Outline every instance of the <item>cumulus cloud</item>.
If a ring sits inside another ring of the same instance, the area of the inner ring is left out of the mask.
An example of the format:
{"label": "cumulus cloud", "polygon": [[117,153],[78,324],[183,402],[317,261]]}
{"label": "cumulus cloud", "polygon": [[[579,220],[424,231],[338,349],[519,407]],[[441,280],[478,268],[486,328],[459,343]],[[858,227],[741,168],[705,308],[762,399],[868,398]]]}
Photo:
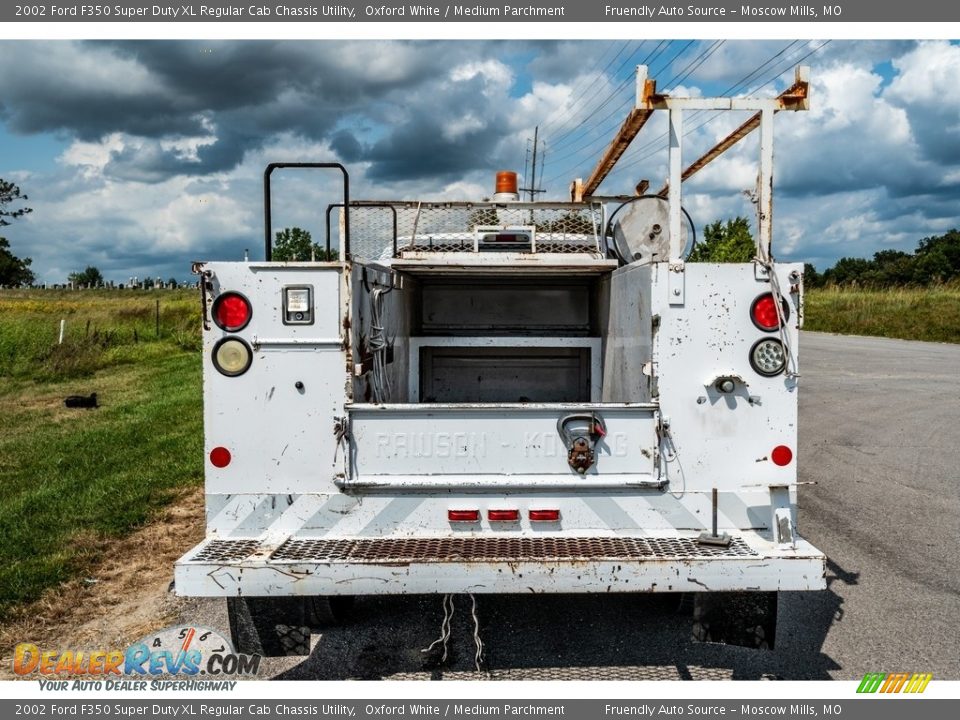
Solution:
{"label": "cumulus cloud", "polygon": [[[493,170],[521,168],[535,125],[547,146],[547,196],[564,197],[569,180],[588,172],[633,103],[632,67],[646,60],[662,84],[680,82],[675,94],[714,95],[733,87],[773,94],[791,82],[793,64],[814,50],[811,111],[777,115],[776,228],[780,256],[828,263],[840,255],[867,255],[882,247],[913,248],[918,238],[956,226],[960,173],[960,46],[949,42],[835,41],[821,48],[822,41],[617,42],[394,42],[234,42],[0,42],[0,64],[18,69],[5,77],[0,102],[0,136],[41,135],[61,144],[56,168],[0,167],[0,175],[26,181],[35,213],[7,230],[47,281],[60,280],[83,264],[97,264],[114,279],[146,272],[181,276],[193,257],[239,257],[262,238],[260,196],[261,167],[274,160],[330,160],[348,164],[354,197],[467,199],[490,195]],[[754,187],[758,147],[754,134],[685,185],[687,206],[701,227],[716,219],[754,213],[743,191]],[[601,190],[629,194],[642,177],[656,189],[666,176],[666,117],[658,112]],[[323,232],[323,207],[337,200],[338,178],[309,179],[276,180],[276,222]],[[687,113],[686,159],[693,159],[745,119],[735,114]],[[713,48],[709,61],[695,65],[704,52]]]}

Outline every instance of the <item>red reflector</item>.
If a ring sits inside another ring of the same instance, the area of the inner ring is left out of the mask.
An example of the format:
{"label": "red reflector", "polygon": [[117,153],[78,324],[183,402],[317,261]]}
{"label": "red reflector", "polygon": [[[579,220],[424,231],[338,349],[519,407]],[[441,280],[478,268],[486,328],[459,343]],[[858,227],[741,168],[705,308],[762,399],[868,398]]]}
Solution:
{"label": "red reflector", "polygon": [[231,454],[228,449],[221,447],[214,447],[210,453],[210,461],[215,467],[222,468],[227,466],[231,461]]}
{"label": "red reflector", "polygon": [[544,509],[537,510],[529,510],[529,520],[536,522],[554,522],[559,520],[560,516],[560,511],[555,509],[550,510]]}
{"label": "red reflector", "polygon": [[779,466],[786,466],[792,461],[793,453],[789,447],[780,445],[774,448],[771,453],[771,458],[774,463]]}
{"label": "red reflector", "polygon": [[448,520],[451,522],[478,522],[480,518],[480,511],[475,509],[473,510],[448,510]]}
{"label": "red reflector", "polygon": [[493,509],[488,511],[488,520],[492,522],[511,522],[518,521],[520,516],[519,511],[515,509]]}
{"label": "red reflector", "polygon": [[[757,297],[753,302],[751,306],[751,316],[754,323],[759,329],[767,331],[774,331],[780,326],[775,299],[771,293],[766,293]],[[783,303],[782,308],[785,321],[788,314],[788,307]]]}
{"label": "red reflector", "polygon": [[213,317],[218,326],[225,330],[233,332],[241,329],[247,325],[251,316],[251,307],[246,298],[237,293],[224,293],[216,299],[213,309]]}

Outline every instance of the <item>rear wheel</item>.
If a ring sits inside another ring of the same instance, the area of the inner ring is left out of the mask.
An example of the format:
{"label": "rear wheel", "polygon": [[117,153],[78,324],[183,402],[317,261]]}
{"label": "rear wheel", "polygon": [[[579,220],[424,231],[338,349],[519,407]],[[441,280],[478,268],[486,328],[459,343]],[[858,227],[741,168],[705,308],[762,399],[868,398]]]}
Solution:
{"label": "rear wheel", "polygon": [[305,619],[311,628],[322,628],[340,625],[348,619],[354,604],[354,596],[317,596],[305,598]]}
{"label": "rear wheel", "polygon": [[693,613],[693,638],[699,641],[719,643],[761,649],[773,649],[775,641],[778,600],[778,592],[755,592],[704,592],[695,594]]}
{"label": "rear wheel", "polygon": [[245,654],[253,654],[269,657],[301,655],[308,655],[310,651],[310,623],[306,620],[305,604],[303,598],[291,597],[268,598],[264,597],[232,597],[227,599],[228,614],[232,640],[236,651]]}

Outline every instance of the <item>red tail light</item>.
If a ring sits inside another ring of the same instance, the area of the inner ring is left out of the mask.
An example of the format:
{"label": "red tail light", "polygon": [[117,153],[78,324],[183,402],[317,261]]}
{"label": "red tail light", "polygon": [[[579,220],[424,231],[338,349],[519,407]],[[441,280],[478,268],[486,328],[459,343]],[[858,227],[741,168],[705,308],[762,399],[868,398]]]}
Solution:
{"label": "red tail light", "polygon": [[478,522],[480,518],[480,514],[479,510],[474,509],[470,510],[448,510],[448,520],[451,522],[466,522],[471,523]]}
{"label": "red tail light", "polygon": [[492,509],[488,511],[488,520],[492,522],[515,522],[519,520],[520,515],[518,510],[514,509]]}
{"label": "red tail light", "polygon": [[209,455],[211,463],[218,468],[225,468],[231,461],[231,453],[227,448],[218,446],[212,449]]}
{"label": "red tail light", "polygon": [[777,466],[786,466],[792,461],[793,455],[792,451],[789,447],[781,445],[774,448],[771,453],[771,459]]}
{"label": "red tail light", "polygon": [[557,509],[538,509],[529,511],[529,518],[531,522],[555,522],[559,520],[560,516],[560,511]]}
{"label": "red tail light", "polygon": [[241,294],[234,292],[220,294],[214,302],[212,312],[214,321],[220,328],[229,332],[233,332],[243,329],[249,323],[252,313],[251,306],[248,300]]}
{"label": "red tail light", "polygon": [[[766,293],[758,296],[752,303],[750,312],[753,323],[760,329],[769,332],[779,329],[780,324],[777,313],[776,302],[772,293]],[[781,310],[783,314],[784,322],[789,318],[789,307],[787,303],[781,299]]]}

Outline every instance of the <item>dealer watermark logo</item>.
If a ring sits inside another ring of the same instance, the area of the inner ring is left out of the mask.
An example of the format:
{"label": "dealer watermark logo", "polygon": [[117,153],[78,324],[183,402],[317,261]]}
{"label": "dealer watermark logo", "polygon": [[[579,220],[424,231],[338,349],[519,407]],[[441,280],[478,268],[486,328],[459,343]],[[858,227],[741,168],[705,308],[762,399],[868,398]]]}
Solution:
{"label": "dealer watermark logo", "polygon": [[[69,677],[101,678],[150,679],[162,676],[203,676],[215,678],[255,675],[259,668],[260,656],[235,653],[231,643],[216,630],[194,626],[172,626],[143,638],[123,650],[98,650],[92,651],[42,649],[31,643],[19,643],[14,650],[13,671],[19,677],[38,675],[45,679]],[[127,689],[144,689],[139,687],[131,687]]]}
{"label": "dealer watermark logo", "polygon": [[857,689],[856,693],[882,693],[886,694],[899,693],[918,694],[924,692],[932,677],[931,673],[867,673]]}

